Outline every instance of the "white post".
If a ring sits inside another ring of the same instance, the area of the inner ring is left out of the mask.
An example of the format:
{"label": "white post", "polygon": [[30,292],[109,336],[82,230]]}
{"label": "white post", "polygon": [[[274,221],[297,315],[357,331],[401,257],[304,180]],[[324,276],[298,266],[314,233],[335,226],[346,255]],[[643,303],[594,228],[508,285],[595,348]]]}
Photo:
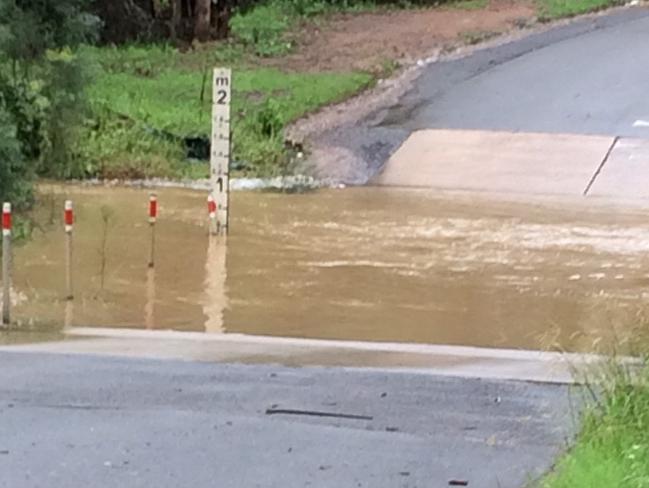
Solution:
{"label": "white post", "polygon": [[10,324],[11,290],[12,279],[11,278],[11,235],[12,224],[11,213],[11,203],[4,202],[2,209],[2,281],[3,285],[2,302],[2,325],[6,326]]}
{"label": "white post", "polygon": [[227,234],[229,217],[229,180],[230,158],[230,135],[231,131],[230,116],[231,92],[231,68],[215,68],[213,74],[213,100],[212,121],[211,154],[210,161],[212,194],[217,204],[217,225],[219,234]]}
{"label": "white post", "polygon": [[146,300],[144,312],[145,312],[145,327],[148,329],[155,329],[155,297],[156,293],[155,282],[155,268],[151,267],[147,269],[146,284]]}

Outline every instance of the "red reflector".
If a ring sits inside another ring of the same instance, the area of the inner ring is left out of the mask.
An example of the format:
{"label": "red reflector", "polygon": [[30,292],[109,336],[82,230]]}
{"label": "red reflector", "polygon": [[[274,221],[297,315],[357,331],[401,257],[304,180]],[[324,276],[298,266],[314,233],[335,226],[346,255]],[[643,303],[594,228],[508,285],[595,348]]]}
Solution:
{"label": "red reflector", "polygon": [[157,200],[155,196],[151,196],[150,198],[149,207],[149,217],[152,218],[156,218],[157,216],[157,211],[158,209],[157,204]]}

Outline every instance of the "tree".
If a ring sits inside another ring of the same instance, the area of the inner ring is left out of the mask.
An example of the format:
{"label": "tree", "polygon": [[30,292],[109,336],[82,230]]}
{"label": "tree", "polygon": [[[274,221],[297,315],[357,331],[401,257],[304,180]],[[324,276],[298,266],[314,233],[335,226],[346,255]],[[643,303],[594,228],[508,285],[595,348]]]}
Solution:
{"label": "tree", "polygon": [[156,37],[163,28],[162,18],[170,0],[97,0],[92,3],[93,12],[102,19],[101,40],[107,43],[122,43],[134,40],[147,41]]}
{"label": "tree", "polygon": [[[94,0],[93,5],[94,12],[104,21],[100,37],[104,43],[122,43],[130,41],[145,41],[170,39],[176,42],[190,43],[196,40],[203,42],[227,37],[229,30],[229,20],[233,6],[245,2],[243,0]],[[255,0],[244,0],[249,3]]]}
{"label": "tree", "polygon": [[210,38],[211,22],[211,0],[196,0],[195,10],[194,37],[201,42],[205,42]]}
{"label": "tree", "polygon": [[24,206],[28,201],[30,197],[29,174],[29,168],[24,164],[19,143],[17,139],[17,130],[11,116],[7,111],[0,108],[0,201],[11,200],[17,207]]}
{"label": "tree", "polygon": [[71,49],[81,43],[94,40],[99,24],[98,19],[87,13],[88,0],[0,0],[0,156],[3,160],[0,164],[0,198],[25,203],[28,197],[30,178],[37,172],[48,174],[64,174],[68,158],[67,150],[70,137],[83,115],[83,90],[85,79],[81,61]]}

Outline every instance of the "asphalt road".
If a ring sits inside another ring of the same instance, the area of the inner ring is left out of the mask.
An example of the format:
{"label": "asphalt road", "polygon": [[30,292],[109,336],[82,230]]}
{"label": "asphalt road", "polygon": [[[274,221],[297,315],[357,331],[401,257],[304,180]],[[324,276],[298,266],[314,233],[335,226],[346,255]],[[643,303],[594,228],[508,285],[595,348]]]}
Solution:
{"label": "asphalt road", "polygon": [[[443,378],[428,375],[376,372],[366,370],[233,365],[5,352],[0,355],[0,487],[179,487],[287,488],[298,487],[446,487],[451,480],[468,481],[470,487],[519,487],[548,468],[572,431],[571,396],[567,387],[529,383]],[[368,417],[364,418],[323,417],[289,413],[266,414],[268,409],[302,410]]]}
{"label": "asphalt road", "polygon": [[354,126],[343,127],[324,136],[327,142],[350,150],[365,163],[367,171],[350,173],[346,178],[349,183],[362,183],[372,176],[413,130],[431,128],[471,129],[608,135],[649,138],[649,127],[634,126],[638,120],[649,122],[649,99],[646,95],[649,65],[646,61],[649,50],[649,8],[635,7],[611,14],[583,19],[497,47],[479,50],[465,58],[432,64],[425,67],[412,89],[395,105],[379,111]]}

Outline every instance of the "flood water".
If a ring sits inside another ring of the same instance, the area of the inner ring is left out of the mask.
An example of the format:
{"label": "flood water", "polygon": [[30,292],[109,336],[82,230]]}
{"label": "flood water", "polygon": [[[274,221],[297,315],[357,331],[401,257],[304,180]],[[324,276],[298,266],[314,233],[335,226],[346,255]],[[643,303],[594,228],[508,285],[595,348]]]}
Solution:
{"label": "flood water", "polygon": [[[160,212],[156,230],[156,267],[148,269],[150,231],[147,219],[148,190],[48,185],[41,188],[36,220],[40,224],[29,241],[15,249],[14,290],[14,320],[26,327],[54,330],[72,326],[130,327],[305,337],[470,345],[491,347],[590,349],[599,344],[636,340],[643,327],[649,288],[649,219],[642,210],[619,210],[578,203],[569,205],[489,201],[479,196],[445,196],[433,191],[362,188],[295,194],[236,192],[231,197],[231,234],[226,238],[208,238],[205,193],[178,189],[157,190]],[[76,215],[74,239],[74,302],[65,302],[64,241],[61,212],[65,198],[74,200]]]}

